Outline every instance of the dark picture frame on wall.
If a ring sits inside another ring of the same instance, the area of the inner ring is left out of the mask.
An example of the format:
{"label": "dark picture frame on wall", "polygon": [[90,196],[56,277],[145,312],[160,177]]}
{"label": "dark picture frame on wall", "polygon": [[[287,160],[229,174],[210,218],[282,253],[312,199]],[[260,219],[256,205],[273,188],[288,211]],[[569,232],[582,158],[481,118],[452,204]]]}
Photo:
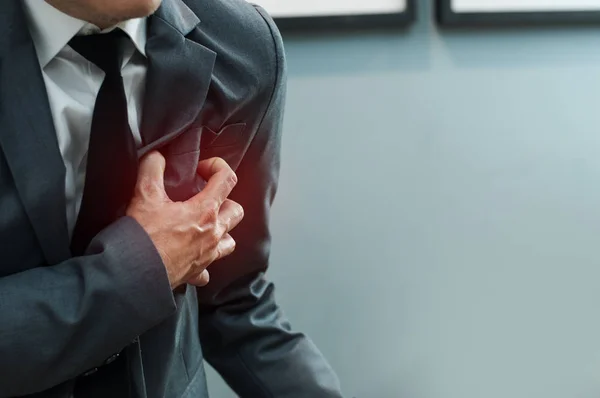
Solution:
{"label": "dark picture frame on wall", "polygon": [[600,0],[438,0],[437,14],[438,22],[443,26],[482,26],[523,25],[577,25],[600,24]]}
{"label": "dark picture frame on wall", "polygon": [[416,20],[416,2],[421,0],[298,0],[248,0],[252,3],[257,4],[266,9],[275,20],[279,28],[284,31],[314,31],[348,29],[381,28],[406,28]]}

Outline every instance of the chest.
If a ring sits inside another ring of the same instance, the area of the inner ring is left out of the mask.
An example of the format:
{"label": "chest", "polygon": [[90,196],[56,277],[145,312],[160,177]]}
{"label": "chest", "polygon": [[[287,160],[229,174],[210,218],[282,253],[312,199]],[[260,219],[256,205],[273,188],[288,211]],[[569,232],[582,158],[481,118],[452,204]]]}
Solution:
{"label": "chest", "polygon": [[[0,269],[0,277],[43,265],[47,262],[43,247],[51,247],[54,251],[66,237],[59,231],[66,231],[66,221],[65,208],[60,205],[66,203],[65,197],[56,198],[63,193],[64,181],[57,177],[53,182],[42,183],[44,178],[43,165],[31,164],[30,178],[25,185],[16,180],[3,153],[0,151],[0,256],[3,260]],[[204,189],[205,181],[196,174],[197,163],[201,160],[216,156],[224,158],[235,168],[242,159],[245,148],[244,131],[246,127],[243,123],[226,126],[223,131],[215,132],[206,127],[192,128],[160,147],[160,151],[166,157],[165,189],[170,198],[175,201],[185,201]],[[151,149],[147,147],[141,149],[141,153]]]}
{"label": "chest", "polygon": [[[67,166],[62,153],[67,154],[69,146],[63,145],[54,123],[62,116],[61,109],[80,110],[64,120],[64,125],[90,123],[94,90],[90,90],[81,104],[59,84],[67,76],[60,74],[49,79],[40,70],[33,47],[29,42],[0,63],[0,96],[11,101],[0,101],[0,255],[3,259],[0,275],[5,275],[48,264],[55,264],[69,258],[65,190]],[[191,41],[173,37],[178,34],[168,31],[159,40],[148,42],[148,66],[142,93],[131,97],[141,111],[132,123],[138,122],[140,134],[138,156],[143,156],[151,150],[160,150],[166,158],[165,190],[173,200],[186,200],[201,190],[205,183],[195,174],[199,160],[218,156],[224,159],[235,169],[241,161],[258,127],[254,113],[255,96],[248,93],[246,81],[251,81],[245,73],[239,82],[229,68],[220,67],[222,60],[215,65],[216,53]],[[64,142],[75,139],[66,133]],[[172,59],[179,55],[177,62]]]}

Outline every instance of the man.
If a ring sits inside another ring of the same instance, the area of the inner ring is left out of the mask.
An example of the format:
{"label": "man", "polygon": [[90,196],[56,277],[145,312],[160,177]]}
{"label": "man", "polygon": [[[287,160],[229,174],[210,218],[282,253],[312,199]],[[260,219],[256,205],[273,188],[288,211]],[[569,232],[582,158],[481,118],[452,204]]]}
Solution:
{"label": "man", "polygon": [[292,331],[274,300],[273,285],[265,279],[269,249],[269,210],[277,186],[285,78],[285,65],[281,39],[272,21],[261,8],[235,0],[156,0],[4,0],[0,6],[0,271],[0,398],[31,395],[38,397],[208,397],[203,358],[213,365],[240,397],[341,397],[337,378],[315,346],[301,334]]}

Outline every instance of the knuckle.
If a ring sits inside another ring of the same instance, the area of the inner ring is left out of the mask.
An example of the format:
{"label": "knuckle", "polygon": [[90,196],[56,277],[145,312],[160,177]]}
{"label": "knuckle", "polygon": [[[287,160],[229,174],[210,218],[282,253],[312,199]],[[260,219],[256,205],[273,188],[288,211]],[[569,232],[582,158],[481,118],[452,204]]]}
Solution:
{"label": "knuckle", "polygon": [[164,156],[162,155],[160,151],[154,150],[156,151],[152,151],[149,155],[150,159],[155,162],[160,166],[162,167],[166,165],[166,160]]}
{"label": "knuckle", "polygon": [[203,205],[207,210],[209,212],[218,212],[219,208],[220,207],[219,202],[216,198],[212,197],[208,197],[204,202]]}
{"label": "knuckle", "polygon": [[205,270],[206,264],[204,264],[204,260],[198,259],[197,259],[193,261],[191,265],[191,269],[194,274],[197,274],[201,272],[204,268]]}
{"label": "knuckle", "polygon": [[211,247],[215,247],[218,249],[220,245],[219,244],[222,238],[222,236],[217,229],[212,229],[209,235],[209,243]]}
{"label": "knuckle", "polygon": [[212,224],[216,223],[218,218],[219,210],[219,205],[217,200],[211,198],[206,200],[203,204],[203,210],[202,212],[203,220]]}
{"label": "knuckle", "polygon": [[[157,151],[152,151],[145,155],[141,161],[141,165],[144,166],[160,161],[160,157],[158,152],[157,154]],[[142,168],[141,172],[144,169]]]}
{"label": "knuckle", "polygon": [[144,197],[150,196],[156,194],[160,191],[160,181],[156,177],[148,175],[144,175],[139,178],[134,190],[135,194]]}
{"label": "knuckle", "polygon": [[143,175],[138,178],[138,183],[136,186],[136,191],[142,193],[146,192],[150,189],[151,185],[151,183],[150,179],[147,175]]}
{"label": "knuckle", "polygon": [[229,168],[229,166],[228,164],[223,158],[219,157],[213,157],[212,160],[213,164],[212,162],[214,168],[222,169]]}
{"label": "knuckle", "polygon": [[237,176],[234,171],[230,169],[225,172],[224,171],[225,175],[224,182],[228,189],[231,190],[236,186],[238,179],[237,181]]}
{"label": "knuckle", "polygon": [[238,177],[236,173],[230,168],[230,173],[229,178],[230,182],[234,187],[238,182]]}
{"label": "knuckle", "polygon": [[213,258],[211,259],[211,263],[212,263],[218,260],[223,257],[222,249],[221,249],[218,244],[213,253]]}
{"label": "knuckle", "polygon": [[134,190],[134,196],[138,197],[139,198],[147,199],[152,193],[152,183],[149,178],[145,177],[141,177],[139,181]]}

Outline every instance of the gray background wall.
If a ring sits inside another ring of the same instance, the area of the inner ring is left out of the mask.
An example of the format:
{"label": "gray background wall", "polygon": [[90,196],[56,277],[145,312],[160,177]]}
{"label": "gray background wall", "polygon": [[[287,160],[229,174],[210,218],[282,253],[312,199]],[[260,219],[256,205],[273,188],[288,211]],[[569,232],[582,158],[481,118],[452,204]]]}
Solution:
{"label": "gray background wall", "polygon": [[[600,28],[511,29],[487,31],[439,32],[431,20],[431,5],[421,0],[419,23],[408,32],[373,32],[337,35],[286,36],[290,76],[281,189],[274,209],[271,277],[278,283],[278,298],[296,327],[310,334],[338,371],[349,398],[592,398],[600,395]],[[211,371],[214,398],[234,397]]]}

